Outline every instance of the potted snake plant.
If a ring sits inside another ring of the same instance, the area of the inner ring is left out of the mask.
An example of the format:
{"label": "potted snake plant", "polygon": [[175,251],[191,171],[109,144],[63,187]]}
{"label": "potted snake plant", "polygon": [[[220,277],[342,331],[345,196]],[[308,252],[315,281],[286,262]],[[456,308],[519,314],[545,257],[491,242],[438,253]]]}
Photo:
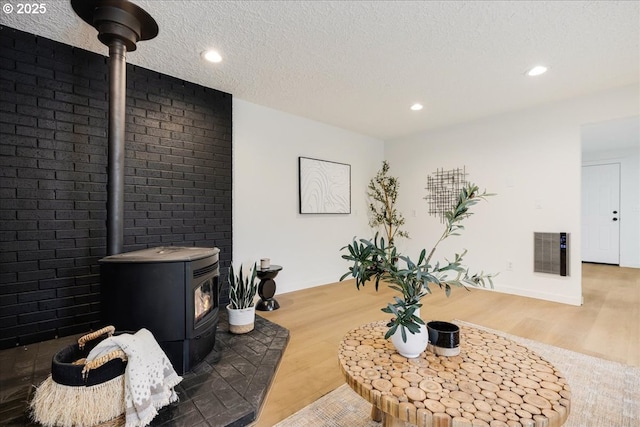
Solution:
{"label": "potted snake plant", "polygon": [[452,287],[483,286],[490,284],[493,288],[492,275],[481,273],[470,275],[467,268],[462,265],[466,250],[443,263],[431,261],[439,243],[451,236],[458,235],[463,228],[462,221],[471,215],[469,208],[492,194],[481,193],[476,185],[469,183],[461,190],[456,203],[449,211],[445,212],[445,228],[443,233],[427,255],[426,249],[422,249],[416,262],[398,252],[394,246],[389,247],[387,242],[376,234],[372,240],[354,238],[352,243],[342,248],[342,257],[351,264],[347,271],[340,279],[341,281],[350,276],[354,278],[358,289],[372,279],[377,291],[381,280],[400,293],[381,310],[393,316],[387,325],[389,328],[384,338],[391,338],[400,353],[409,357],[417,357],[415,350],[400,350],[399,346],[411,339],[425,345],[417,354],[426,348],[427,343],[425,323],[420,316],[421,299],[431,292],[431,286],[437,286],[445,291],[448,298]]}
{"label": "potted snake plant", "polygon": [[228,274],[229,290],[229,303],[227,307],[229,326],[229,332],[237,334],[248,333],[254,329],[255,319],[255,306],[254,301],[257,288],[256,277],[257,279],[256,263],[255,263],[247,275],[243,274],[243,266],[241,265],[237,275],[235,273],[232,264],[229,268]]}

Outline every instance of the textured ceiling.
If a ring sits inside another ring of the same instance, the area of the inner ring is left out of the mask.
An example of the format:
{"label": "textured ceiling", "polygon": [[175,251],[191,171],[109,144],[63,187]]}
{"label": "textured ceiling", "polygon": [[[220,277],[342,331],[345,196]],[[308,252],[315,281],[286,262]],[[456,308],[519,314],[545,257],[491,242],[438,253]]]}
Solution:
{"label": "textured ceiling", "polygon": [[[154,17],[160,29],[157,39],[138,43],[138,49],[126,57],[130,63],[233,94],[237,98],[386,140],[440,127],[567,98],[587,93],[640,82],[640,1],[393,1],[199,1],[135,0],[138,4]],[[1,24],[105,55],[108,49],[96,39],[97,31],[76,17],[68,1],[46,1],[47,13],[36,15],[0,14]],[[219,64],[205,63],[199,55],[206,48],[217,48],[225,59]],[[523,72],[539,62],[550,67],[549,72],[536,78],[525,77]],[[418,113],[408,109],[416,101],[426,106]]]}

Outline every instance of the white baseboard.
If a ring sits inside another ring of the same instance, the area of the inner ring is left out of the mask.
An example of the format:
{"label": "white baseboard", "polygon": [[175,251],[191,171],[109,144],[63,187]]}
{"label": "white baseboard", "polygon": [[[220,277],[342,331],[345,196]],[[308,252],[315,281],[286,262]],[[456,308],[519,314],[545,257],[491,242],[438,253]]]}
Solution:
{"label": "white baseboard", "polygon": [[522,289],[500,285],[496,285],[493,291],[509,294],[527,297],[573,305],[577,306],[581,306],[583,301],[582,295],[575,297],[571,297],[555,294]]}

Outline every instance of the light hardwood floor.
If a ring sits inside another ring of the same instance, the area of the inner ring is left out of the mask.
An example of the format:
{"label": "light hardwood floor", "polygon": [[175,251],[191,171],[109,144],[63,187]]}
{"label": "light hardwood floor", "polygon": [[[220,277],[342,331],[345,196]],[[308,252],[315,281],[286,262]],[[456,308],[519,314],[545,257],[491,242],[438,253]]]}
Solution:
{"label": "light hardwood floor", "polygon": [[[612,266],[583,264],[583,288],[584,304],[580,307],[475,289],[468,292],[463,289],[454,289],[449,299],[437,289],[423,300],[422,316],[429,319],[448,320],[459,319],[582,353],[640,367],[640,269],[621,268]],[[382,284],[377,294],[372,283],[357,291],[353,281],[345,281],[275,296],[282,307],[275,312],[258,312],[264,317],[289,329],[290,340],[267,398],[255,426],[270,427],[344,383],[337,361],[337,345],[347,331],[361,324],[386,318],[380,309],[395,294]]]}

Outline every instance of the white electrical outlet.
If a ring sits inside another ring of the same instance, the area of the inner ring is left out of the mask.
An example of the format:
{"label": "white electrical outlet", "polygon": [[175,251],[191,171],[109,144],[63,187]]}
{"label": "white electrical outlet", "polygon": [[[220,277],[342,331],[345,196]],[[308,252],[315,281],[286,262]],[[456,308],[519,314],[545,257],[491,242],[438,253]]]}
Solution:
{"label": "white electrical outlet", "polygon": [[507,261],[506,264],[506,270],[508,271],[512,271],[513,269],[513,265],[512,261]]}

